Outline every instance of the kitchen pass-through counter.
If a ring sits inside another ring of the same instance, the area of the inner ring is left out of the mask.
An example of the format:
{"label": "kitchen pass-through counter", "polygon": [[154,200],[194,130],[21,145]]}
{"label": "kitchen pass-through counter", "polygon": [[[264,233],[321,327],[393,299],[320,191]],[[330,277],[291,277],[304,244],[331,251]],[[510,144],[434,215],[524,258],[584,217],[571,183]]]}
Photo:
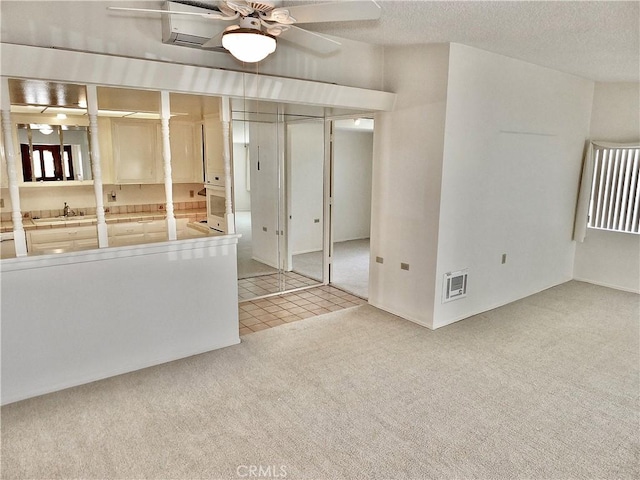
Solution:
{"label": "kitchen pass-through counter", "polygon": [[[50,217],[40,218],[26,214],[23,220],[23,227],[26,235],[28,255],[35,255],[61,253],[98,248],[98,241],[96,227],[97,219],[95,214]],[[137,245],[164,241],[168,240],[166,221],[166,214],[165,210],[122,212],[127,208],[120,208],[117,213],[105,213],[108,235],[109,246]],[[174,211],[176,220],[177,236],[178,240],[211,236],[220,236],[221,232],[206,227],[206,208],[188,208]],[[15,258],[15,250],[13,246],[13,225],[11,221],[3,221],[0,225],[0,246],[3,258]]]}

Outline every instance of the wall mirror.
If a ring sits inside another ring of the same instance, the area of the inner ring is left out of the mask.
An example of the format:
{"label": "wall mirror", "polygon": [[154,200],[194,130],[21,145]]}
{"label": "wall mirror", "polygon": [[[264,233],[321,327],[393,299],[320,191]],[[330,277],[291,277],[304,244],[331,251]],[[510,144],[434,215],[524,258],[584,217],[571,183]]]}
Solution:
{"label": "wall mirror", "polygon": [[12,118],[15,126],[14,136],[20,159],[19,164],[22,174],[18,176],[22,182],[69,182],[91,180],[92,177],[86,94],[85,86],[81,85],[26,79],[9,79]]}
{"label": "wall mirror", "polygon": [[22,179],[25,182],[80,181],[91,179],[91,168],[88,135],[88,127],[71,125],[54,125],[46,123],[18,123],[16,126],[22,166]]}

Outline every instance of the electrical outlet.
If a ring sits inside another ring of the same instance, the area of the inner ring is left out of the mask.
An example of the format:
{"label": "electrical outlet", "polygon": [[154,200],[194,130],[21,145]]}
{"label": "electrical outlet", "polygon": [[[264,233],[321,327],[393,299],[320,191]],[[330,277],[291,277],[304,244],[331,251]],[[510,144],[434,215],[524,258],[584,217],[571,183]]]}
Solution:
{"label": "electrical outlet", "polygon": [[376,257],[376,262],[383,265],[384,261],[383,257],[377,256]]}
{"label": "electrical outlet", "polygon": [[319,223],[320,221],[320,219],[314,219],[314,223]]}
{"label": "electrical outlet", "polygon": [[507,255],[505,252],[503,255],[502,253],[502,258],[501,262],[502,264],[506,264],[507,260]]}
{"label": "electrical outlet", "polygon": [[267,232],[267,227],[263,226],[262,229],[264,232]]}
{"label": "electrical outlet", "polygon": [[190,190],[189,193],[190,198],[194,198],[194,192],[195,194],[194,190]]}
{"label": "electrical outlet", "polygon": [[407,263],[401,263],[401,269],[404,270],[408,271],[409,269],[409,264]]}

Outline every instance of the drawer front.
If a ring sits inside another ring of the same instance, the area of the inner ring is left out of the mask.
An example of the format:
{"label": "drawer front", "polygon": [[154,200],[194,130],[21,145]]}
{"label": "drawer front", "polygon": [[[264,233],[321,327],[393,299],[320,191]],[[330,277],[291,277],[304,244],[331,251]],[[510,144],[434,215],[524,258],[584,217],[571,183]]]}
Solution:
{"label": "drawer front", "polygon": [[126,223],[122,223],[114,224],[110,225],[109,232],[109,236],[124,236],[129,235],[144,234],[144,224],[136,222],[128,222]]}
{"label": "drawer front", "polygon": [[97,228],[94,226],[89,226],[85,227],[73,227],[42,230],[29,232],[31,244],[39,244],[57,242],[80,239],[95,239],[97,242]]}
{"label": "drawer front", "polygon": [[75,240],[85,239],[88,240],[95,241],[97,246],[97,227],[93,226],[89,226],[85,227],[72,228],[73,232],[69,232],[71,237]]}

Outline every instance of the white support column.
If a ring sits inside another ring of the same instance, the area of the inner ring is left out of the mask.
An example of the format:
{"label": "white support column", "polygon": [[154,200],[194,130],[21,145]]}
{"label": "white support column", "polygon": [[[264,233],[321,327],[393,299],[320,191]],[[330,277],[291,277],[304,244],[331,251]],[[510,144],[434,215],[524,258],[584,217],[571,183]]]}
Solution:
{"label": "white support column", "polygon": [[12,207],[12,213],[13,231],[16,257],[27,256],[26,238],[22,221],[17,173],[15,164],[16,158],[13,140],[11,116],[11,107],[8,78],[2,76],[1,83],[1,120],[7,166],[7,176],[10,196]]}
{"label": "white support column", "polygon": [[177,228],[174,213],[173,201],[172,184],[171,151],[170,146],[170,132],[169,128],[170,110],[170,99],[168,91],[161,91],[161,119],[162,147],[164,167],[164,180],[166,200],[166,218],[168,237],[169,240],[177,240]]}
{"label": "white support column", "polygon": [[99,142],[98,111],[97,87],[94,85],[86,85],[87,96],[91,149],[91,164],[96,206],[98,241],[99,248],[104,248],[108,247],[108,233],[104,209],[102,176],[101,167],[101,158]]}
{"label": "white support column", "polygon": [[231,138],[230,128],[231,120],[230,98],[226,97],[222,97],[221,102],[221,118],[223,141],[223,155],[225,179],[225,211],[226,233],[231,234],[235,234],[235,223],[233,210],[232,189],[231,156],[230,152]]}

